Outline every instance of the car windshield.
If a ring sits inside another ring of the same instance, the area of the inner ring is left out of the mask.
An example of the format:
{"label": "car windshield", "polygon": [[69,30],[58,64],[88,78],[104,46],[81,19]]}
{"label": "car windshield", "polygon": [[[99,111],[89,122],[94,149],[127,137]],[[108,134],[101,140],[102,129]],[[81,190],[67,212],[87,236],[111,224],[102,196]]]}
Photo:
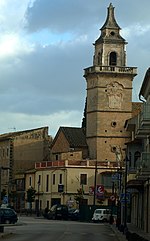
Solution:
{"label": "car windshield", "polygon": [[72,208],[68,210],[70,214],[71,213],[72,213],[76,211],[76,209],[74,208]]}
{"label": "car windshield", "polygon": [[50,211],[55,211],[55,210],[57,206],[58,205],[55,205],[51,207]]}
{"label": "car windshield", "polygon": [[98,209],[96,210],[95,211],[96,214],[101,214],[102,212],[102,210]]}

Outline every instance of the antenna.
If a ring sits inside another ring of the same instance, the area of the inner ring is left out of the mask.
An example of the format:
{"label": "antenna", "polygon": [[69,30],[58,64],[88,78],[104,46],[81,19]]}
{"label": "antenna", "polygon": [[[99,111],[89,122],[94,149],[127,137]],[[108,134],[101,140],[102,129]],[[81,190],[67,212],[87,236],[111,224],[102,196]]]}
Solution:
{"label": "antenna", "polygon": [[16,127],[10,127],[12,128],[8,128],[8,129],[16,131]]}

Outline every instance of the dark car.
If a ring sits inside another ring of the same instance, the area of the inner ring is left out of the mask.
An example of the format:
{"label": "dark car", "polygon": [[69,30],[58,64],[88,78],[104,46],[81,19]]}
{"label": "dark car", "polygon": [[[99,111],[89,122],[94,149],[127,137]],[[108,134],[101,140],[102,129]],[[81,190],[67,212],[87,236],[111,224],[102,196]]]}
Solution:
{"label": "dark car", "polygon": [[18,220],[17,214],[14,209],[8,208],[0,208],[0,223],[15,224]]}
{"label": "dark car", "polygon": [[67,205],[55,204],[57,205],[53,205],[49,211],[48,210],[47,217],[49,219],[54,219],[52,220],[57,219],[67,220],[68,218],[68,207]]}
{"label": "dark car", "polygon": [[69,220],[73,220],[74,221],[80,220],[80,213],[78,209],[72,208],[70,209],[69,210],[69,215],[68,216]]}

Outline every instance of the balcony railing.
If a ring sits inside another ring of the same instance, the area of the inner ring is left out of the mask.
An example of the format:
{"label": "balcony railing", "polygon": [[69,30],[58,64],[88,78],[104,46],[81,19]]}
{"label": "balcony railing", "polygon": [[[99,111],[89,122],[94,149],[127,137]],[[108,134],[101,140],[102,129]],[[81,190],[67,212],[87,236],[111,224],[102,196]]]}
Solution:
{"label": "balcony railing", "polygon": [[150,152],[143,152],[141,156],[140,162],[138,164],[140,165],[138,165],[141,170],[144,171],[150,171]]}
{"label": "balcony railing", "polygon": [[140,121],[142,126],[145,125],[149,125],[150,127],[150,103],[143,103],[142,110],[140,114]]}
{"label": "balcony railing", "polygon": [[150,125],[150,103],[143,103],[141,112],[135,120],[136,129],[136,133],[137,137],[141,137],[149,135]]}
{"label": "balcony railing", "polygon": [[88,68],[87,67],[84,71],[85,76],[86,75],[90,73],[101,72],[110,73],[114,72],[117,73],[125,73],[135,75],[137,75],[137,68],[135,67],[130,67],[114,66],[93,66]]}

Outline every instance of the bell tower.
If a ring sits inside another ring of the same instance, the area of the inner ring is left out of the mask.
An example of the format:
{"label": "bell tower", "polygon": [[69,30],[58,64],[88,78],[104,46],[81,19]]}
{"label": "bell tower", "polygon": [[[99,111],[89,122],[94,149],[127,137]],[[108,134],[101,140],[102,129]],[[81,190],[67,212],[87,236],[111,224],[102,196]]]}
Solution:
{"label": "bell tower", "polygon": [[93,66],[89,67],[84,70],[84,75],[87,85],[87,99],[86,122],[86,137],[89,150],[89,155],[90,159],[95,159],[102,162],[116,162],[116,153],[118,153],[118,157],[122,159],[124,155],[124,151],[125,143],[129,137],[129,135],[124,128],[125,120],[131,118],[132,114],[132,82],[137,73],[137,67],[126,67],[126,52],[125,48],[127,43],[123,37],[119,34],[121,29],[116,21],[114,13],[114,8],[112,4],[109,4],[106,21],[100,30],[101,32],[100,37],[95,41],[94,46]]}

